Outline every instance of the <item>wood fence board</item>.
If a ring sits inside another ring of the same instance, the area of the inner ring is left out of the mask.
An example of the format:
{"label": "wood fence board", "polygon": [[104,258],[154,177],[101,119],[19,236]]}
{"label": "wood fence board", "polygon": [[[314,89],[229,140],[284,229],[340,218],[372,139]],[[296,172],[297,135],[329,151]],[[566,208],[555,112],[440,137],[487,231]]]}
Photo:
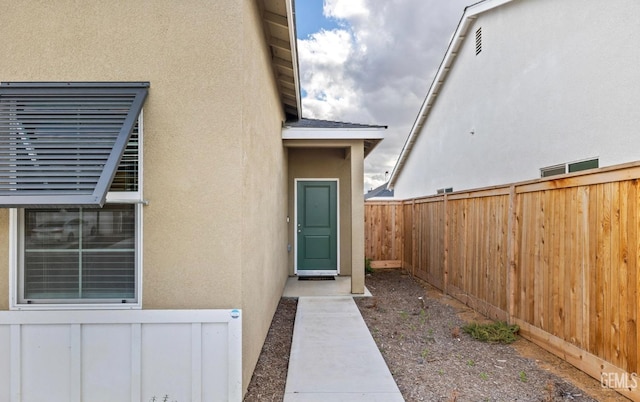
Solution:
{"label": "wood fence board", "polygon": [[583,306],[583,296],[582,298],[583,286],[582,278],[583,270],[583,260],[582,255],[583,249],[582,245],[584,233],[584,229],[581,226],[581,201],[579,191],[581,187],[576,187],[571,190],[574,209],[572,216],[573,231],[572,236],[575,240],[574,244],[573,259],[573,266],[571,270],[573,279],[572,296],[572,308],[574,312],[573,316],[575,317],[572,323],[572,332],[571,336],[572,342],[579,347],[583,347],[582,336]]}
{"label": "wood fence board", "polygon": [[545,281],[544,290],[545,296],[543,300],[545,304],[544,308],[545,312],[545,329],[547,332],[554,333],[555,319],[554,298],[553,300],[554,289],[556,283],[555,278],[555,273],[558,267],[553,265],[557,263],[557,253],[558,249],[557,242],[558,234],[555,228],[555,222],[558,217],[557,213],[558,207],[556,201],[556,192],[547,191],[547,210],[545,214],[545,230],[547,233],[547,240],[545,262]]}
{"label": "wood fence board", "polygon": [[530,235],[530,231],[522,228],[529,228],[529,206],[531,196],[524,195],[519,197],[521,207],[519,213],[519,238],[516,240],[520,247],[518,258],[517,282],[517,309],[515,317],[522,320],[526,319],[525,299],[527,270],[530,266],[531,244]]}
{"label": "wood fence board", "polygon": [[400,260],[379,260],[377,261],[372,261],[371,264],[371,268],[374,269],[385,269],[402,268],[402,261]]}
{"label": "wood fence board", "polygon": [[590,284],[589,278],[590,272],[590,264],[589,251],[590,242],[589,209],[590,209],[589,198],[590,190],[588,186],[583,186],[578,188],[579,205],[578,209],[579,217],[579,226],[578,230],[580,242],[580,259],[581,270],[579,287],[581,292],[581,319],[579,323],[580,329],[580,344],[582,349],[588,350],[589,332],[589,326]]}
{"label": "wood fence board", "polygon": [[589,317],[588,327],[589,331],[588,340],[588,345],[584,348],[592,354],[598,354],[595,350],[596,344],[596,334],[598,325],[597,308],[599,289],[599,275],[597,263],[598,229],[598,210],[597,205],[598,195],[597,186],[590,186],[589,197],[589,222],[588,226],[589,240],[589,269],[588,282],[590,283],[588,295],[589,303],[588,315]]}
{"label": "wood fence board", "polygon": [[619,183],[612,183],[612,199],[611,232],[611,262],[610,266],[611,290],[611,302],[609,306],[610,312],[611,348],[611,362],[617,365],[621,363],[620,338],[620,316],[619,312],[621,295],[620,294],[621,289],[618,272],[620,268],[620,228],[621,224],[620,219],[620,188]]}
{"label": "wood fence board", "polygon": [[640,253],[638,249],[640,245],[640,231],[639,227],[640,223],[640,191],[638,191],[639,181],[633,179],[630,191],[629,198],[630,211],[629,218],[629,235],[630,239],[628,260],[631,265],[628,274],[628,282],[629,292],[627,300],[628,308],[627,348],[628,358],[628,365],[627,372],[640,372],[640,333],[637,328],[638,322],[638,316],[640,301],[640,285],[638,271],[640,268]]}
{"label": "wood fence board", "polygon": [[[603,287],[604,293],[603,316],[603,345],[612,345],[612,334],[611,325],[613,320],[611,315],[613,304],[616,300],[612,297],[611,270],[612,259],[611,250],[612,214],[611,196],[612,194],[611,183],[605,183],[603,186],[604,194],[603,201],[603,239],[602,243],[603,269]],[[606,347],[604,356],[605,360],[612,361],[615,357],[610,347]]]}
{"label": "wood fence board", "polygon": [[608,238],[608,215],[606,199],[607,193],[604,184],[597,186],[598,196],[597,217],[597,221],[599,228],[598,233],[596,257],[597,260],[596,273],[597,280],[596,285],[598,292],[596,299],[595,320],[597,324],[595,334],[595,354],[606,359],[607,357],[604,352],[606,319],[605,308],[607,301],[608,289],[606,289],[608,282],[606,276],[606,266],[608,263],[608,259],[604,252],[608,250],[605,243]]}
{"label": "wood fence board", "polygon": [[508,306],[509,318],[509,324],[514,322],[517,312],[517,308],[519,297],[519,281],[518,281],[520,269],[518,255],[519,257],[521,248],[519,245],[521,240],[521,206],[522,198],[516,196],[515,186],[512,185],[509,196],[509,214],[507,240],[508,263],[509,265],[507,279],[508,284],[506,293]]}
{"label": "wood fence board", "polygon": [[563,244],[564,238],[564,216],[563,209],[564,205],[560,192],[553,192],[553,205],[554,205],[551,224],[553,229],[551,240],[552,244],[550,264],[551,276],[553,278],[551,288],[551,294],[549,298],[549,309],[552,315],[549,332],[556,336],[562,336],[562,332],[561,328],[563,324],[562,309],[558,307],[562,296],[563,286],[563,267],[562,254],[564,250]]}
{"label": "wood fence board", "polygon": [[526,300],[528,312],[526,321],[532,324],[536,323],[537,303],[535,296],[536,288],[539,276],[538,276],[540,261],[540,253],[542,234],[541,235],[540,208],[540,192],[532,193],[533,201],[532,209],[530,212],[532,218],[533,232],[533,248],[532,253],[531,266],[528,272],[529,274],[527,288],[528,290]]}
{"label": "wood fence board", "polygon": [[617,268],[619,304],[618,317],[618,343],[619,359],[617,363],[618,367],[628,368],[627,338],[627,322],[628,318],[627,311],[627,307],[628,285],[627,281],[628,275],[628,224],[629,204],[628,196],[630,192],[628,181],[618,182],[619,219],[617,255],[618,259]]}

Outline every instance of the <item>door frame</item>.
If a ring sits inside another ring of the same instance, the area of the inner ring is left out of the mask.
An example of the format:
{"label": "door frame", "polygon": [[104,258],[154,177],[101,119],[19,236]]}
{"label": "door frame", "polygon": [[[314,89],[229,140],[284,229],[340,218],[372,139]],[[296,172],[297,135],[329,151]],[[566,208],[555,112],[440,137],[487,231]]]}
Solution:
{"label": "door frame", "polygon": [[[340,182],[338,178],[294,178],[294,223],[293,227],[294,245],[294,274],[298,276],[332,275],[336,276],[340,274],[340,201]],[[298,236],[297,232],[298,222],[298,182],[307,182],[305,181],[332,182],[336,182],[336,248],[337,246],[336,270],[298,270]]]}

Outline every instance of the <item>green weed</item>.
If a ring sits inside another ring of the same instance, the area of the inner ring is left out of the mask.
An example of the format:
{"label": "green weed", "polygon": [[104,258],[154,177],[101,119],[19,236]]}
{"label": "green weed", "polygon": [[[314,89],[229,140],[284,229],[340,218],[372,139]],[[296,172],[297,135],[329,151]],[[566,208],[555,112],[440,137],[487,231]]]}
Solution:
{"label": "green weed", "polygon": [[463,327],[464,332],[470,334],[475,339],[491,343],[501,343],[508,344],[513,342],[517,339],[516,335],[519,330],[518,325],[509,325],[505,322],[496,322],[489,324],[481,324],[474,322]]}
{"label": "green weed", "polygon": [[528,380],[526,373],[524,371],[520,371],[519,374],[519,380],[524,383],[526,383]]}

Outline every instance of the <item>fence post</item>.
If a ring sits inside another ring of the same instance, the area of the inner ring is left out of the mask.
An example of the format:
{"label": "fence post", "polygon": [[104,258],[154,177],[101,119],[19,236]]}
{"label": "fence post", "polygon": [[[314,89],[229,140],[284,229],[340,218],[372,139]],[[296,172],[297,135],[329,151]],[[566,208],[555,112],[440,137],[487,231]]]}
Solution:
{"label": "fence post", "polygon": [[507,250],[508,262],[506,276],[507,274],[507,286],[506,290],[508,320],[511,325],[515,317],[515,297],[517,289],[516,277],[517,263],[517,239],[518,227],[517,204],[517,195],[515,185],[511,185],[509,193],[509,212],[508,217]]}
{"label": "fence post", "polygon": [[444,258],[443,264],[444,268],[443,281],[443,292],[445,295],[448,294],[448,275],[449,271],[448,246],[449,217],[448,202],[448,196],[445,192],[444,197],[444,231],[443,235],[444,237],[443,241],[444,253],[443,259]]}
{"label": "fence post", "polygon": [[415,267],[417,258],[416,257],[417,252],[416,241],[416,214],[415,199],[412,199],[412,223],[411,221],[412,227],[412,247],[411,264],[412,276],[415,277]]}
{"label": "fence post", "polygon": [[[398,225],[395,229],[400,231],[400,269],[404,269],[404,243],[406,240],[404,234],[404,202],[400,202],[400,213],[396,215],[396,224]],[[397,218],[399,214],[400,218]]]}

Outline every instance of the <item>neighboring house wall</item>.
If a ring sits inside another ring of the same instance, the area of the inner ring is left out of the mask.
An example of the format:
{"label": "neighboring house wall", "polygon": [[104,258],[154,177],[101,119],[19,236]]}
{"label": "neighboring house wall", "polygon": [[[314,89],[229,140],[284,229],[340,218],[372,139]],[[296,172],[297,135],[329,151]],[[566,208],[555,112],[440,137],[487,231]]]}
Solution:
{"label": "neighboring house wall", "polygon": [[[636,23],[640,10],[640,3],[632,0],[618,0],[606,3],[599,0],[523,0],[512,2],[480,14],[471,27],[421,132],[394,186],[395,198],[402,199],[436,193],[436,189],[452,187],[454,191],[538,178],[542,167],[598,157],[601,167],[640,159],[640,138],[637,134],[640,121],[636,106],[640,103],[640,78],[637,68],[640,63],[640,25]],[[482,51],[476,56],[475,32],[482,27]]]}
{"label": "neighboring house wall", "polygon": [[[83,2],[81,8],[76,1],[60,0],[51,5],[36,1],[4,2],[0,46],[3,61],[0,65],[0,81],[150,81],[150,90],[144,109],[144,196],[150,205],[143,207],[143,309],[208,309],[243,308],[243,388],[247,386],[287,277],[286,230],[286,153],[282,145],[281,124],[284,117],[277,95],[258,9],[254,1],[149,1]],[[8,310],[8,249],[0,246],[0,309]],[[0,244],[8,245],[8,210],[0,210]]]}

